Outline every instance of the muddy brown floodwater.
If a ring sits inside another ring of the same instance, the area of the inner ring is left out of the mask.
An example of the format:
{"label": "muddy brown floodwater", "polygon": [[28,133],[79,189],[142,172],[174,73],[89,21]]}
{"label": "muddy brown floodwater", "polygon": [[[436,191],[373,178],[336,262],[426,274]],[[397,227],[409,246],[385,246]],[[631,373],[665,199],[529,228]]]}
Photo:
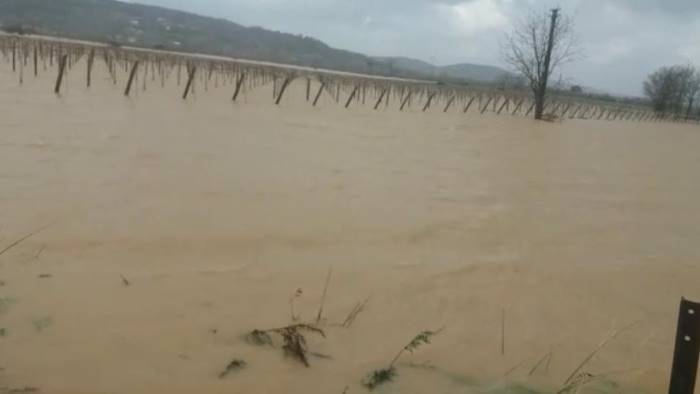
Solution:
{"label": "muddy brown floodwater", "polygon": [[[384,366],[420,330],[445,328],[433,341],[398,361],[398,378],[377,391],[391,393],[524,392],[520,385],[555,393],[580,362],[615,330],[636,323],[601,350],[581,371],[605,376],[590,389],[664,392],[669,374],[679,297],[700,298],[700,127],[674,124],[568,120],[562,124],[539,123],[519,117],[420,111],[372,110],[370,105],[345,110],[325,95],[316,109],[304,101],[304,83],[294,83],[278,108],[272,104],[270,85],[246,93],[240,103],[231,103],[232,86],[196,83],[194,94],[184,103],[177,83],[139,82],[132,98],[123,97],[124,74],[114,86],[100,63],[91,90],[85,88],[80,64],[69,71],[61,98],[52,93],[55,69],[25,76],[23,86],[3,61],[0,70],[0,249],[44,226],[48,227],[0,256],[0,388],[36,387],[43,393],[343,393],[365,393],[360,381],[370,371]],[[309,349],[332,358],[311,357],[309,369],[272,348],[252,346],[241,338],[247,331],[290,325],[290,296],[302,289],[293,306],[303,322],[315,320],[328,270],[332,270],[322,325],[328,338],[309,337]],[[350,328],[337,327],[359,301],[370,300]],[[234,357],[247,361],[247,368],[219,379],[218,375]]]}

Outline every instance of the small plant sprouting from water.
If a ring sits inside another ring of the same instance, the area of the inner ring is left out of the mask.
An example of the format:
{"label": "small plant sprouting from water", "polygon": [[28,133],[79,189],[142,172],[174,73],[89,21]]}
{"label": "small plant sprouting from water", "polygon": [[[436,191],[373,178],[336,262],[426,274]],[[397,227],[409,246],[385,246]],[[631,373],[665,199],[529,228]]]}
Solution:
{"label": "small plant sprouting from water", "polygon": [[245,337],[249,343],[260,346],[268,345],[275,347],[272,334],[278,335],[283,341],[282,349],[285,355],[294,359],[309,367],[308,354],[309,354],[307,342],[305,335],[310,333],[326,337],[325,332],[321,329],[313,325],[307,324],[296,324],[285,327],[265,330],[254,330]]}
{"label": "small plant sprouting from water", "polygon": [[381,385],[393,381],[398,374],[395,365],[405,352],[412,353],[424,344],[430,344],[432,338],[442,332],[443,328],[440,329],[435,331],[424,331],[415,336],[407,345],[402,348],[392,360],[387,368],[378,369],[371,372],[362,382],[363,385],[370,390],[372,390]]}
{"label": "small plant sprouting from water", "polygon": [[219,374],[219,378],[222,379],[224,378],[231,373],[242,369],[246,367],[247,363],[243,360],[239,359],[233,359],[226,367],[224,371],[223,371]]}
{"label": "small plant sprouting from water", "polygon": [[391,382],[398,374],[395,367],[392,366],[388,368],[375,370],[370,373],[365,379],[362,384],[370,390],[373,390],[377,387],[385,383]]}

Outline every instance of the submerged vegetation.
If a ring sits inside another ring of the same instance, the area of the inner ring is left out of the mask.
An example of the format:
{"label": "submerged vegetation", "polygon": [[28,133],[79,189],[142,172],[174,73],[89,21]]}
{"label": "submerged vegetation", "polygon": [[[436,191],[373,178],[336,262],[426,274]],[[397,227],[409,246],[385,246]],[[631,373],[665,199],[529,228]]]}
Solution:
{"label": "submerged vegetation", "polygon": [[377,387],[385,383],[393,381],[398,375],[395,365],[402,355],[406,352],[412,353],[424,344],[430,344],[431,338],[444,330],[440,329],[435,331],[424,331],[415,336],[409,343],[400,350],[390,363],[388,367],[372,371],[362,382],[363,385],[370,390],[373,390]]}

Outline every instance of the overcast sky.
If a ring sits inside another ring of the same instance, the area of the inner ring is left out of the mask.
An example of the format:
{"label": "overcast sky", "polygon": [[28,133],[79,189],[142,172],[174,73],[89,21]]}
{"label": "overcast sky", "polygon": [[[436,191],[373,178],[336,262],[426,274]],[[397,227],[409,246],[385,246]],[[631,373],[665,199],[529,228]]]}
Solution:
{"label": "overcast sky", "polygon": [[222,17],[247,26],[261,26],[265,28],[315,37],[335,47],[372,55],[413,57],[441,65],[465,62],[502,66],[500,42],[515,21],[530,9],[545,10],[556,5],[575,18],[576,30],[584,55],[583,59],[565,67],[562,71],[567,80],[611,92],[640,96],[642,80],[652,71],[661,65],[694,63],[700,66],[700,0],[397,0],[135,0],[139,2],[196,12],[204,15]]}

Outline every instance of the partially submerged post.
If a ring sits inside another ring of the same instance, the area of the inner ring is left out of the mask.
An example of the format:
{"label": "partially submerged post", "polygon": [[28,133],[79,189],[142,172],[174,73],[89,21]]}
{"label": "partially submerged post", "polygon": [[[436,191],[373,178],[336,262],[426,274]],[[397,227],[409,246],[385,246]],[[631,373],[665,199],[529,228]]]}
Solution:
{"label": "partially submerged post", "polygon": [[129,96],[134,78],[135,78],[136,72],[138,68],[139,62],[135,61],[132,67],[127,84],[124,94],[125,96]]}
{"label": "partially submerged post", "polygon": [[526,117],[530,115],[530,114],[533,110],[535,106],[535,105],[534,101],[530,106],[526,112],[525,117],[526,115]]}
{"label": "partially submerged post", "polygon": [[36,42],[33,47],[33,59],[34,71],[34,75],[35,77],[38,76],[38,48]]}
{"label": "partially submerged post", "polygon": [[60,94],[60,90],[67,61],[67,54],[63,54],[60,58],[59,63],[58,74],[56,82],[54,91],[56,94]]}
{"label": "partially submerged post", "polygon": [[193,82],[196,70],[196,66],[191,64],[190,68],[187,82],[184,93],[183,94],[183,100],[187,98]]}
{"label": "partially submerged post", "polygon": [[403,101],[400,107],[400,111],[403,111],[404,108],[410,99],[413,92],[409,91]]}
{"label": "partially submerged post", "polygon": [[387,92],[387,91],[388,90],[384,89],[381,94],[379,98],[374,106],[374,110],[377,110]]}
{"label": "partially submerged post", "polygon": [[522,105],[523,104],[525,99],[523,98],[516,104],[515,108],[511,114],[511,115],[515,115],[521,109]]}
{"label": "partially submerged post", "polygon": [[448,101],[443,111],[444,113],[448,113],[447,112],[454,101],[456,97],[456,96],[453,95]]}
{"label": "partially submerged post", "polygon": [[683,298],[680,304],[677,332],[676,336],[674,356],[669,390],[669,394],[694,394],[696,379],[700,354],[700,303],[692,302]]}
{"label": "partially submerged post", "polygon": [[236,101],[239,94],[241,90],[241,88],[246,76],[245,72],[241,72],[236,82],[234,94],[232,98],[232,101]]}
{"label": "partially submerged post", "polygon": [[16,48],[17,46],[16,41],[13,41],[12,48],[12,71],[15,72],[16,70],[16,53],[17,49]]}
{"label": "partially submerged post", "polygon": [[476,96],[472,96],[465,107],[463,111],[463,113],[467,113],[469,109],[476,99]]}
{"label": "partially submerged post", "polygon": [[88,57],[87,64],[87,87],[91,87],[91,81],[92,69],[94,62],[95,52],[95,48],[92,48]]}
{"label": "partially submerged post", "polygon": [[313,106],[315,107],[326,85],[324,81],[322,81],[317,93],[313,102]]}
{"label": "partially submerged post", "polygon": [[502,105],[500,107],[497,112],[497,115],[499,115],[509,102],[509,100],[510,99],[506,98]]}
{"label": "partially submerged post", "polygon": [[357,94],[359,87],[359,85],[356,85],[353,90],[346,103],[345,106],[346,110],[348,108],[356,94]]}
{"label": "partially submerged post", "polygon": [[481,109],[480,113],[483,114],[488,108],[489,104],[492,100],[492,97],[489,97],[486,103],[482,109]]}
{"label": "partially submerged post", "polygon": [[436,93],[433,92],[432,94],[431,92],[427,99],[426,103],[423,108],[423,112],[430,108],[432,101],[436,94]]}
{"label": "partially submerged post", "polygon": [[290,83],[293,77],[292,76],[288,76],[284,81],[277,96],[275,103],[277,105],[279,105],[281,101],[282,97]]}

